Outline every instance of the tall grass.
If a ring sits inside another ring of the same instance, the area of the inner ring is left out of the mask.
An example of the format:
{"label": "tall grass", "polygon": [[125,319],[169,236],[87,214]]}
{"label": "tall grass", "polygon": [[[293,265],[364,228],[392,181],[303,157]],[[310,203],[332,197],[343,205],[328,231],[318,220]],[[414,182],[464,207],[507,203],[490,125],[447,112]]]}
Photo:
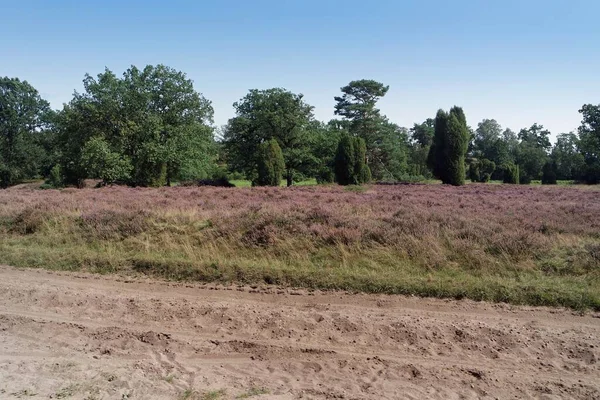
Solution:
{"label": "tall grass", "polygon": [[545,187],[471,184],[461,187],[426,185],[372,186],[359,191],[332,186],[313,186],[286,188],[240,188],[184,187],[153,189],[116,187],[54,190],[10,189],[0,192],[0,262],[13,265],[103,272],[137,272],[171,279],[272,284],[315,288],[475,299],[538,305],[549,305],[600,309],[600,199],[597,192],[573,187]]}

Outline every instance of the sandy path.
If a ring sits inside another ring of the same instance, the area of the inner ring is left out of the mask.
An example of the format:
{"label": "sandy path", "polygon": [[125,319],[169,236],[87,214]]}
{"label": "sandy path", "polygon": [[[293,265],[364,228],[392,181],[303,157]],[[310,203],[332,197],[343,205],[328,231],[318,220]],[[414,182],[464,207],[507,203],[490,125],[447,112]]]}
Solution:
{"label": "sandy path", "polygon": [[[600,319],[598,314],[577,315],[571,311],[401,297],[296,291],[271,288],[219,287],[165,283],[151,280],[29,270],[0,267],[0,398],[147,399],[231,399],[245,394],[257,399],[394,399],[567,398],[600,399]],[[258,395],[259,388],[269,393]]]}

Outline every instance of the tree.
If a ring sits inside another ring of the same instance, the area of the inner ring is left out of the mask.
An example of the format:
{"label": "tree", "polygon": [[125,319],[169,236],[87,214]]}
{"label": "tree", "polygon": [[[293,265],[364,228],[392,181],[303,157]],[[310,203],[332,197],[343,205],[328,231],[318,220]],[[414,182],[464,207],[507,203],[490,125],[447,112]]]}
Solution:
{"label": "tree", "polygon": [[420,124],[414,124],[413,128],[410,129],[409,134],[410,138],[407,148],[407,173],[413,176],[419,176],[427,178],[431,176],[427,163],[427,160],[431,145],[433,141],[435,130],[435,119],[428,118],[427,120]]}
{"label": "tree", "polygon": [[550,132],[544,129],[542,125],[535,123],[529,128],[522,129],[519,133],[518,137],[520,140],[517,151],[516,161],[520,168],[520,183],[528,184],[533,180],[541,179],[542,169],[548,158],[548,151],[552,148],[549,140]]}
{"label": "tree", "polygon": [[478,125],[473,138],[474,156],[488,159],[494,161],[498,161],[493,159],[496,145],[502,134],[502,128],[496,120],[492,119],[483,119]]}
{"label": "tree", "polygon": [[348,132],[339,124],[340,120],[332,120],[326,124],[318,121],[313,121],[310,128],[314,139],[311,144],[311,153],[317,161],[315,166],[314,175],[319,183],[331,183],[335,181],[334,165],[334,161],[339,141],[342,135]]}
{"label": "tree", "polygon": [[557,176],[556,171],[557,167],[555,162],[553,161],[548,161],[544,164],[543,168],[542,179],[542,184],[557,184]]}
{"label": "tree", "polygon": [[335,161],[335,174],[337,183],[341,185],[348,185],[352,184],[357,185],[368,183],[371,179],[371,173],[366,161],[366,145],[363,139],[355,137],[346,134],[341,137],[336,154]]}
{"label": "tree", "polygon": [[361,138],[353,138],[354,156],[354,179],[355,184],[361,184],[370,182],[371,178],[372,178],[370,169],[366,162],[366,146],[365,141]]}
{"label": "tree", "polygon": [[576,134],[572,133],[564,133],[558,135],[550,157],[552,161],[556,164],[556,169],[557,179],[564,180],[578,180],[584,168],[585,162],[584,157],[579,148],[580,146],[580,141]]}
{"label": "tree", "polygon": [[382,117],[379,128],[376,133],[376,141],[371,150],[370,156],[365,157],[370,160],[369,167],[373,175],[378,180],[389,180],[394,181],[401,180],[408,170],[408,158],[407,154],[409,145],[408,130],[393,123],[389,122],[387,118]]}
{"label": "tree", "polygon": [[0,187],[4,188],[19,182],[24,179],[33,178],[40,175],[42,166],[47,155],[43,144],[44,138],[48,133],[52,113],[48,102],[42,99],[37,90],[26,81],[22,81],[17,78],[0,77]]}
{"label": "tree", "polygon": [[583,117],[582,123],[578,130],[580,144],[579,144],[585,163],[580,175],[580,180],[590,184],[595,184],[600,183],[600,105],[585,104],[579,111]]}
{"label": "tree", "polygon": [[313,120],[313,107],[304,102],[302,94],[295,94],[279,87],[266,90],[252,89],[244,98],[233,104],[237,115],[229,121],[224,132],[224,142],[227,150],[230,170],[242,171],[250,178],[256,176],[258,147],[263,142],[276,139],[283,153],[286,168],[285,175],[288,187],[292,185],[295,178],[300,178],[310,174],[318,163],[311,151],[314,138],[310,127]]}
{"label": "tree", "polygon": [[522,141],[528,142],[535,145],[540,148],[545,149],[543,150],[548,151],[551,149],[550,136],[550,132],[541,125],[535,123],[529,128],[525,128],[520,131],[518,135],[518,139]]}
{"label": "tree", "polygon": [[341,185],[347,185],[355,183],[354,175],[355,171],[355,159],[354,142],[352,137],[348,135],[343,135],[340,140],[338,146],[335,159],[335,172],[336,182]]}
{"label": "tree", "polygon": [[367,162],[377,179],[383,179],[385,174],[389,175],[390,167],[387,163],[391,161],[402,164],[402,161],[398,161],[398,157],[405,159],[405,154],[395,153],[390,150],[397,144],[399,127],[389,122],[385,117],[380,114],[380,110],[376,107],[377,101],[388,93],[389,87],[377,81],[364,79],[350,82],[347,86],[341,87],[342,96],[336,96],[335,114],[343,117],[350,135],[362,138],[365,142],[367,149]]}
{"label": "tree", "polygon": [[106,185],[121,181],[127,181],[130,177],[131,171],[133,168],[128,158],[124,158],[117,152],[111,150],[107,141],[100,137],[95,137],[86,142],[82,150],[81,159],[81,165],[85,166],[86,174],[88,178],[102,179],[102,183]]}
{"label": "tree", "polygon": [[258,152],[258,166],[257,170],[258,174],[256,180],[252,183],[257,186],[279,186],[285,169],[285,165],[282,151],[276,139],[272,139],[267,142],[264,142],[259,145]]}
{"label": "tree", "polygon": [[58,146],[61,150],[61,163],[68,183],[77,183],[86,177],[89,171],[82,162],[82,150],[91,138],[102,138],[107,144],[109,149],[132,168],[126,184],[143,186],[168,184],[175,179],[206,178],[214,168],[216,156],[212,126],[213,110],[210,102],[194,89],[192,81],[183,73],[162,65],[145,67],[142,71],[133,65],[119,78],[108,69],[94,78],[87,74],[84,80],[84,93],[75,93],[72,101],[64,107],[58,118]]}
{"label": "tree", "polygon": [[464,184],[465,176],[465,157],[469,142],[469,131],[467,127],[465,114],[461,108],[454,106],[448,114],[444,110],[439,110],[436,117],[434,139],[430,149],[428,160],[428,164],[432,170],[433,174],[445,184],[460,185]]}
{"label": "tree", "polygon": [[[495,165],[502,165],[514,160],[511,158],[509,145],[508,141],[504,139],[504,134],[509,135],[513,133],[509,130],[503,131],[499,123],[493,119],[484,119],[479,123],[477,128],[474,133],[473,143],[472,156],[478,159],[486,159],[495,163]],[[491,177],[494,179],[502,179],[502,169],[495,169]]]}
{"label": "tree", "polygon": [[492,175],[496,169],[496,165],[493,161],[486,159],[476,160],[478,159],[473,159],[470,164],[469,169],[469,176],[472,182],[480,182],[484,183],[490,181]]}
{"label": "tree", "polygon": [[503,166],[504,172],[504,178],[503,182],[509,184],[519,184],[520,182],[520,176],[519,166],[514,164],[515,163],[508,163]]}

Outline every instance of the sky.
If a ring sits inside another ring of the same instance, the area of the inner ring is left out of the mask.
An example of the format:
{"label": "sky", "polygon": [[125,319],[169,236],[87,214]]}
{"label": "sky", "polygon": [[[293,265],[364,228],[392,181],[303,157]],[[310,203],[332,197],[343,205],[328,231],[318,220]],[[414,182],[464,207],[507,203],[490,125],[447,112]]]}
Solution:
{"label": "sky", "polygon": [[339,95],[341,87],[353,80],[373,78],[391,87],[378,107],[392,122],[407,127],[433,116],[439,108],[448,109],[454,105],[462,106],[472,127],[485,118],[495,119],[503,126],[517,131],[538,122],[556,134],[575,130],[582,120],[578,111],[585,103],[600,104],[600,0],[453,0],[388,1],[278,0],[130,1],[0,0],[0,76],[18,77],[29,82],[57,109],[70,100],[74,91],[82,91],[84,74],[96,75],[108,68],[119,75],[132,65],[164,64],[186,73],[198,91],[213,102],[216,126],[224,125],[235,114],[232,105],[251,89],[285,88],[304,95],[307,102],[315,107],[315,118],[326,121],[334,117],[334,96]]}

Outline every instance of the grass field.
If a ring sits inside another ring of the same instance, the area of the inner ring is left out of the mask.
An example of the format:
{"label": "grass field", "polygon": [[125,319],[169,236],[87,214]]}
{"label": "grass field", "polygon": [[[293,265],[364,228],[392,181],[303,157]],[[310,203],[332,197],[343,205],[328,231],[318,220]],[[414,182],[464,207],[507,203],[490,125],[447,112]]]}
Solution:
{"label": "grass field", "polygon": [[360,190],[335,186],[308,186],[288,188],[245,188],[179,187],[158,189],[115,187],[95,189],[34,190],[29,188],[16,188],[0,191],[0,263],[21,266],[102,272],[137,272],[171,279],[284,285],[301,287],[472,299],[528,304],[600,309],[600,198],[598,191],[578,186],[560,187],[471,184],[461,187],[418,185],[369,186]]}

